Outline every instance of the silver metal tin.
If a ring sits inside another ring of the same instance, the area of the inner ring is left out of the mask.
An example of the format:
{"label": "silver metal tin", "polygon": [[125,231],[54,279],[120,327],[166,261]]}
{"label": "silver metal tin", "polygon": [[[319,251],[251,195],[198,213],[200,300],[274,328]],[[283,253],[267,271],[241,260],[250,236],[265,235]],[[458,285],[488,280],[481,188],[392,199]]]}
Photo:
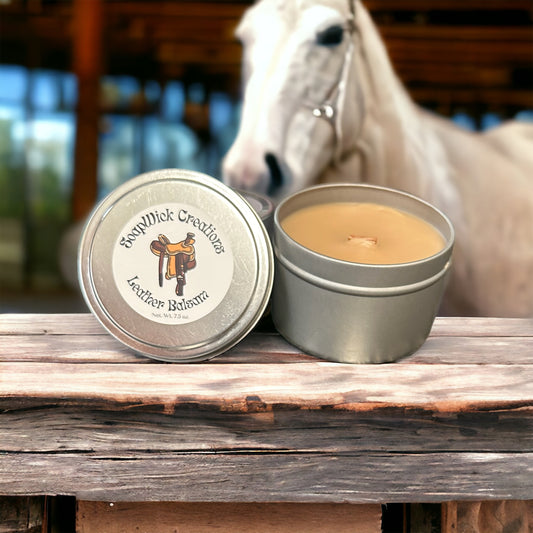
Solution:
{"label": "silver metal tin", "polygon": [[[417,350],[426,340],[438,310],[447,280],[454,237],[453,227],[445,215],[429,204],[411,195],[390,189],[362,184],[337,184],[313,187],[285,199],[276,209],[274,217],[274,245],[276,273],[272,297],[272,318],[277,329],[287,340],[310,354],[330,360],[348,363],[378,363],[394,361]],[[383,204],[415,215],[433,225],[444,236],[445,246],[439,253],[419,261],[389,265],[372,265],[349,262],[330,258],[303,247],[288,236],[281,227],[282,220],[292,212],[305,207],[323,203],[349,201]]]}
{"label": "silver metal tin", "polygon": [[273,218],[275,207],[275,205],[270,198],[260,194],[249,191],[236,189],[238,193],[246,199],[258,214],[263,222],[269,234],[272,234],[273,226]]}
{"label": "silver metal tin", "polygon": [[78,273],[81,287],[88,306],[107,330],[119,340],[137,352],[156,359],[173,362],[188,362],[209,359],[227,350],[245,336],[260,319],[269,300],[273,279],[273,256],[270,241],[264,225],[255,210],[237,193],[217,180],[201,173],[176,169],[166,169],[143,174],[126,182],[115,190],[98,205],[88,221],[81,238],[78,259]]}

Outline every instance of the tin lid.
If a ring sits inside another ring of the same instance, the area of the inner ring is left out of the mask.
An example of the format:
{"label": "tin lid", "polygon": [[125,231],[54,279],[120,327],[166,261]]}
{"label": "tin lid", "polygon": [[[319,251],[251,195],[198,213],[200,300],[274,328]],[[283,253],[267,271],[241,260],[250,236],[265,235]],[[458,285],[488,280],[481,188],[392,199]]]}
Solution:
{"label": "tin lid", "polygon": [[245,198],[258,214],[266,228],[269,235],[272,235],[274,211],[275,211],[275,205],[269,197],[254,192],[237,189],[236,190],[241,196]]}
{"label": "tin lid", "polygon": [[239,194],[212,177],[193,171],[166,169],[143,174],[128,181],[116,189],[98,205],[88,221],[81,239],[78,257],[78,272],[81,288],[88,306],[107,330],[119,340],[136,351],[153,358],[173,362],[185,362],[205,360],[224,352],[244,337],[260,319],[268,303],[273,281],[273,254],[268,234],[258,214]]}

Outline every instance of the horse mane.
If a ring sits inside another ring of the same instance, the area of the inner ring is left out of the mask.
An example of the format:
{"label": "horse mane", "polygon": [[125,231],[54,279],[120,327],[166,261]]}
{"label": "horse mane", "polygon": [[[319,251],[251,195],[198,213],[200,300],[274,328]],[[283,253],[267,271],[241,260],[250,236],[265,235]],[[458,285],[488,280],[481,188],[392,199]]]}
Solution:
{"label": "horse mane", "polygon": [[[440,186],[446,196],[445,205],[453,205],[457,199],[446,183],[446,165],[441,143],[435,136],[434,129],[427,127],[429,113],[415,103],[397,74],[391,61],[384,40],[366,8],[359,0],[355,0],[355,31],[353,37],[356,47],[353,87],[361,87],[363,103],[355,104],[364,107],[360,121],[360,130],[352,140],[352,159],[359,157],[358,170],[361,180],[398,188],[423,197],[431,201],[435,200],[434,182],[421,175],[420,169],[425,167],[429,152],[434,163],[435,180],[441,181]],[[456,128],[449,120],[445,127]],[[346,123],[353,122],[348,115]]]}
{"label": "horse mane", "polygon": [[358,1],[355,11],[355,38],[359,43],[359,58],[368,77],[368,88],[376,102],[379,101],[381,105],[386,104],[395,109],[396,114],[403,109],[407,111],[412,111],[413,103],[404,86],[397,75],[391,61],[384,41],[381,36],[377,27],[362,2]]}
{"label": "horse mane", "polygon": [[355,167],[365,181],[411,192],[434,204],[449,216],[456,230],[453,273],[446,299],[447,311],[465,314],[505,316],[533,316],[533,286],[528,276],[533,260],[531,251],[533,211],[533,183],[530,178],[532,129],[530,125],[512,123],[496,128],[489,133],[468,132],[458,127],[450,120],[425,110],[413,101],[395,71],[384,42],[368,12],[361,2],[357,1],[355,41],[357,45],[354,86],[362,85],[365,109],[362,129],[351,157],[356,163],[347,163],[344,175],[349,177]]}

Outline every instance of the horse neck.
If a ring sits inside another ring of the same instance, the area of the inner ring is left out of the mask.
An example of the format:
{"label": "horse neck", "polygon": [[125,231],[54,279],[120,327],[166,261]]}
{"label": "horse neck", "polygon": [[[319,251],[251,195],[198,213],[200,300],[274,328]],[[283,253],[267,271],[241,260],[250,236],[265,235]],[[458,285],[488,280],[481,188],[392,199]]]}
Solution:
{"label": "horse neck", "polygon": [[[357,65],[363,70],[362,82],[366,82],[366,90],[371,104],[373,103],[378,107],[377,111],[385,109],[390,111],[399,110],[405,113],[410,112],[413,103],[404,87],[396,75],[384,43],[375,24],[365,7],[360,2],[357,6],[356,24],[358,28],[354,39],[359,40],[359,60]],[[393,112],[395,118],[400,118],[397,111]]]}
{"label": "horse neck", "polygon": [[384,44],[370,16],[362,4],[358,2],[357,7],[355,40],[357,53],[352,70],[352,86],[355,94],[348,97],[353,107],[363,106],[363,111],[352,108],[347,114],[359,114],[359,120],[351,121],[359,124],[359,131],[352,131],[353,146],[350,158],[365,181],[386,186],[404,189],[420,195],[427,184],[420,182],[420,174],[412,170],[412,158],[406,157],[420,138],[419,132],[421,127],[420,110],[412,100],[395,73]]}

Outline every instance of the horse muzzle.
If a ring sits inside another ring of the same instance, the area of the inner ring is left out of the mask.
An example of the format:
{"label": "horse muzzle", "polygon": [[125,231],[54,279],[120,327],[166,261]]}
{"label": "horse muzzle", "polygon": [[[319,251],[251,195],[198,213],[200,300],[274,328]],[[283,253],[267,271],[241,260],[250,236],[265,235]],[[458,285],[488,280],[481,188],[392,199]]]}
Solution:
{"label": "horse muzzle", "polygon": [[231,153],[226,157],[223,163],[222,181],[231,187],[238,189],[250,191],[271,196],[276,196],[287,182],[288,170],[285,170],[283,162],[272,152],[268,152],[263,156],[255,157],[248,156],[233,158]]}

